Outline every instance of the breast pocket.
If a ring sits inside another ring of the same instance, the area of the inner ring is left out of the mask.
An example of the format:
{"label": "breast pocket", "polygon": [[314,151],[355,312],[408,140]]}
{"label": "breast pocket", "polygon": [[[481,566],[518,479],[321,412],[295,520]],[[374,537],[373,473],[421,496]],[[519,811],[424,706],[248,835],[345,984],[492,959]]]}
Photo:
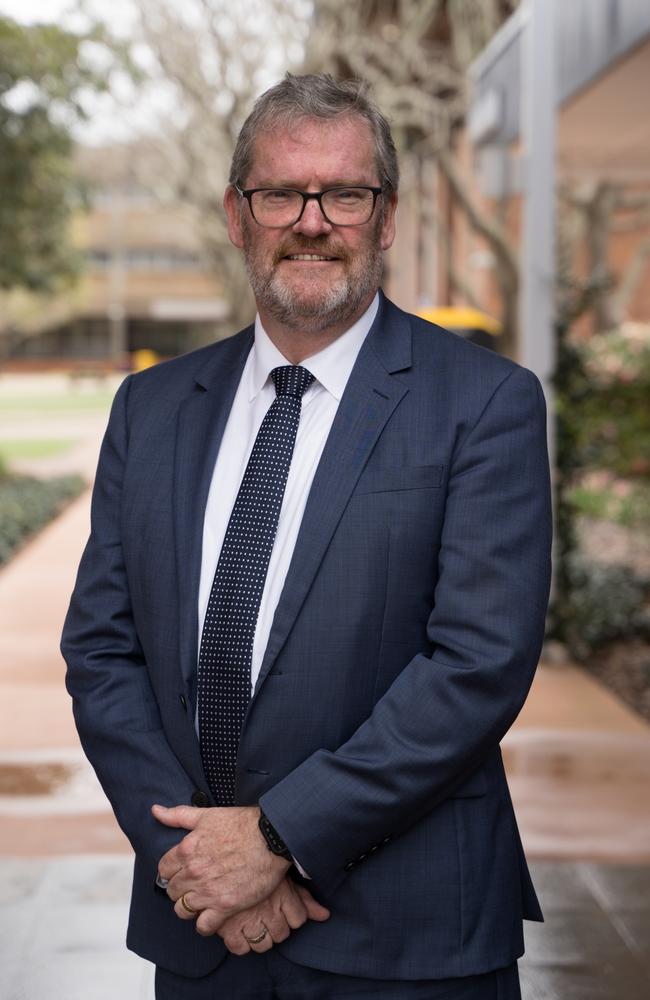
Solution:
{"label": "breast pocket", "polygon": [[434,489],[441,487],[443,475],[443,465],[419,465],[417,466],[404,466],[376,467],[372,466],[363,472],[352,495],[356,496],[373,493]]}

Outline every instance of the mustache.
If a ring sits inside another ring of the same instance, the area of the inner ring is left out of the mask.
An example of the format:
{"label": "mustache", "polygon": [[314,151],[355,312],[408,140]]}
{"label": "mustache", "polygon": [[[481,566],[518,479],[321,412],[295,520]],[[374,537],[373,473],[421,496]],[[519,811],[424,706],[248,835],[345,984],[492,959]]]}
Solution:
{"label": "mustache", "polygon": [[318,238],[299,242],[294,239],[290,242],[281,245],[277,250],[275,256],[275,263],[279,263],[283,258],[289,255],[308,253],[316,253],[323,256],[335,257],[345,261],[349,258],[346,246],[330,240],[326,237],[321,243]]}

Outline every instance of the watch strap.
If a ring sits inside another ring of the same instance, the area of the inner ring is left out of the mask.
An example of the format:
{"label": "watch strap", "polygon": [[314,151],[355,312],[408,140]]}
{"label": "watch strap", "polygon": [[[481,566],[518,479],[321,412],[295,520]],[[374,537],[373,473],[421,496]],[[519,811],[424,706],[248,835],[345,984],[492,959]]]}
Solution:
{"label": "watch strap", "polygon": [[266,842],[268,849],[275,855],[282,857],[293,863],[293,858],[289,849],[263,812],[261,812],[259,820],[259,828]]}

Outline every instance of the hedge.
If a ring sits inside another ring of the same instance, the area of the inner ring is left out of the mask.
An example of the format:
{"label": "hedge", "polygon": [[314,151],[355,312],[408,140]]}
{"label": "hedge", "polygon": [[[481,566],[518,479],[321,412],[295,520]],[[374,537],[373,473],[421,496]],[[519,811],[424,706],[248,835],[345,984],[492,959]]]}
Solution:
{"label": "hedge", "polygon": [[0,565],[7,562],[19,546],[56,516],[68,502],[80,494],[86,485],[83,479],[77,475],[67,475],[45,480],[24,476],[13,476],[0,468]]}

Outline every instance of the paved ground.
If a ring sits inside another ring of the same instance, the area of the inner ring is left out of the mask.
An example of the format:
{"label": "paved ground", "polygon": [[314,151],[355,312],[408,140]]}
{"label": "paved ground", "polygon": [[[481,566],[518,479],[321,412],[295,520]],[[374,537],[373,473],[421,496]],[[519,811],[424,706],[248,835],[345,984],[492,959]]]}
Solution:
{"label": "paved ground", "polygon": [[[23,550],[0,575],[0,953],[3,964],[2,1000],[137,1000],[152,996],[151,969],[124,951],[130,864],[130,851],[79,748],[63,683],[64,667],[57,650],[58,636],[88,525],[87,493]],[[541,665],[524,711],[502,744],[522,834],[547,918],[545,925],[526,924],[527,954],[521,965],[525,1000],[647,1000],[650,986],[650,728],[583,672],[572,665]],[[82,448],[87,476],[94,466],[99,427],[88,425]]]}
{"label": "paved ground", "polygon": [[526,954],[521,963],[522,1000],[646,1000],[650,994],[650,868],[624,865],[599,865],[583,862],[537,862],[531,862],[531,869],[546,918],[544,924],[525,923]]}
{"label": "paved ground", "polygon": [[553,666],[544,662],[539,666],[530,695],[517,721],[502,743],[509,782],[527,852],[530,857],[643,863],[650,864],[650,728],[642,718],[637,716],[583,670],[571,665]]}
{"label": "paved ground", "polygon": [[[79,855],[46,859],[7,859],[0,862],[0,958],[3,970],[2,1000],[153,1000],[153,968],[127,952],[124,946],[131,861],[122,855]],[[650,993],[650,869],[636,866],[597,865],[592,863],[535,861],[530,865],[547,921],[543,924],[525,923],[526,954],[520,964],[523,1000],[646,1000]]]}
{"label": "paved ground", "polygon": [[0,861],[0,959],[3,971],[1,996],[7,1000],[153,1000],[153,967],[128,952],[124,945],[131,863],[129,858],[117,856],[78,855],[72,857],[35,860],[22,858]]}

